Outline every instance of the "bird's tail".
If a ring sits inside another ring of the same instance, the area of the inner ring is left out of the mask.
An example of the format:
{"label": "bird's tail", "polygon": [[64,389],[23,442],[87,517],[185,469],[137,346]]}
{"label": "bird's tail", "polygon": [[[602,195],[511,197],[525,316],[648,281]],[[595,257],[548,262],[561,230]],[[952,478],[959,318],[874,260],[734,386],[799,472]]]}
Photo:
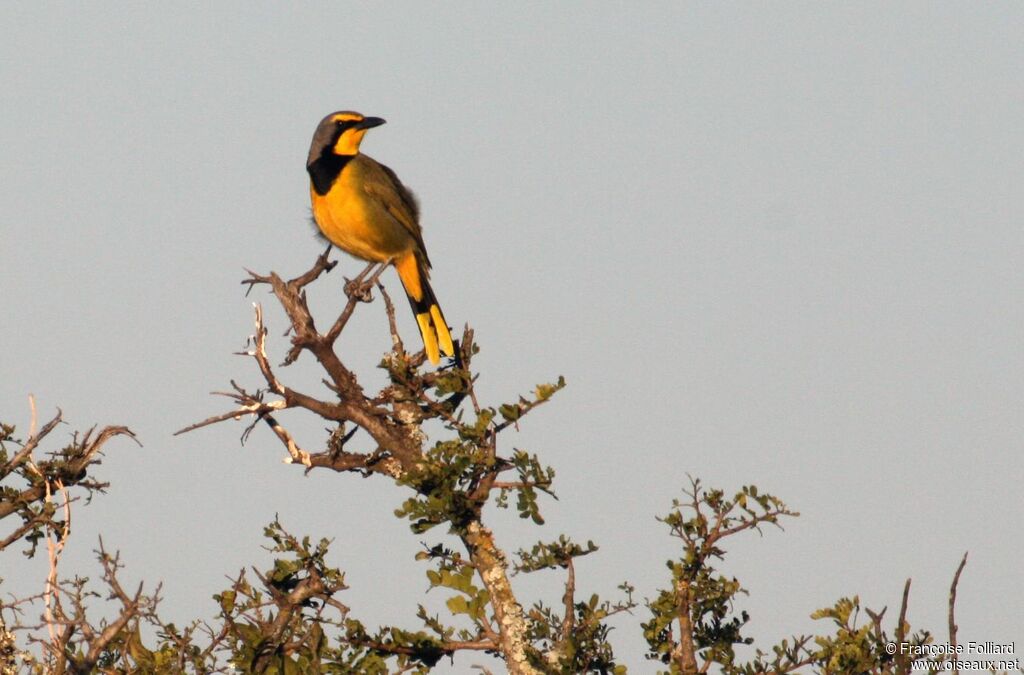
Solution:
{"label": "bird's tail", "polygon": [[427,356],[432,363],[438,364],[441,351],[447,356],[454,356],[454,347],[449,328],[445,320],[429,282],[428,275],[425,266],[414,253],[410,252],[393,262],[404,288],[417,322]]}

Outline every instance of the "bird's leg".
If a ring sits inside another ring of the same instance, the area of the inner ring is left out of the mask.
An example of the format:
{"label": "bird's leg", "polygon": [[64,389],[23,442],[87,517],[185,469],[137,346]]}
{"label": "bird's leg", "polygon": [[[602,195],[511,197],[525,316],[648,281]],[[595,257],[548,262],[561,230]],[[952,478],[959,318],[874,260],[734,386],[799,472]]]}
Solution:
{"label": "bird's leg", "polygon": [[[386,267],[388,263],[381,263],[371,262],[359,274],[355,279],[350,280],[346,279],[346,283],[344,289],[347,296],[351,298],[353,297],[364,302],[368,302],[372,299],[371,292],[374,284],[379,276]],[[366,277],[375,267],[379,268],[367,279]]]}
{"label": "bird's leg", "polygon": [[349,285],[357,285],[361,283],[363,279],[378,263],[374,262],[370,262],[354,279],[350,279],[346,278],[346,291]]}
{"label": "bird's leg", "polygon": [[389,263],[381,263],[379,268],[369,277],[365,283],[372,288],[372,286],[376,284],[379,277],[384,271],[387,267]]}
{"label": "bird's leg", "polygon": [[346,282],[344,288],[346,295],[350,297],[355,296],[362,298],[366,293],[366,285],[362,282],[366,276],[378,263],[371,262],[353,279],[346,278]]}

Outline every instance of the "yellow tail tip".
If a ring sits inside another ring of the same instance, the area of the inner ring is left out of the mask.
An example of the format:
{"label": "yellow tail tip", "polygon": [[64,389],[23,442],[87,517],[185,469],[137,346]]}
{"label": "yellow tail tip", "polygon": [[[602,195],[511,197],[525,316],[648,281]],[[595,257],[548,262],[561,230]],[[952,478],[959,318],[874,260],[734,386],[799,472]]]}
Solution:
{"label": "yellow tail tip", "polygon": [[448,356],[454,357],[455,353],[453,341],[447,324],[437,304],[433,304],[430,308],[430,314],[433,320],[433,323],[440,346],[441,350]]}
{"label": "yellow tail tip", "polygon": [[431,318],[429,313],[421,313],[416,315],[416,319],[419,327],[426,354],[431,363],[435,364],[439,363],[440,357],[437,336],[431,323]]}

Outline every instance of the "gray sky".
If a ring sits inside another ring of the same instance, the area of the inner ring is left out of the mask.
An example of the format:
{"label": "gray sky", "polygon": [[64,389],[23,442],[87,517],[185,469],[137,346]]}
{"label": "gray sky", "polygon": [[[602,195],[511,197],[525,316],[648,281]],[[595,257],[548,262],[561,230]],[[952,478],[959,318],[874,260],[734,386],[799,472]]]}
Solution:
{"label": "gray sky", "polygon": [[[914,3],[662,4],[322,4],[299,7],[218,3],[184,6],[5,4],[0,11],[0,148],[0,285],[6,329],[0,339],[0,418],[27,426],[30,391],[45,416],[62,406],[71,429],[114,422],[130,425],[145,447],[114,441],[98,474],[113,483],[110,494],[79,510],[62,571],[92,574],[96,535],[123,552],[130,579],[164,580],[164,617],[178,622],[215,613],[211,597],[242,564],[266,564],[260,529],[277,514],[292,531],[335,538],[334,561],[349,572],[345,601],[364,622],[414,626],[427,568],[411,559],[421,540],[390,514],[405,496],[384,481],[302,472],[280,464],[284,449],[263,429],[240,447],[241,425],[223,425],[175,438],[171,432],[226,407],[207,392],[259,381],[252,362],[234,355],[252,329],[251,299],[243,298],[242,267],[294,276],[321,251],[309,225],[305,156],[315,124],[329,111],[351,108],[389,120],[365,140],[363,150],[394,168],[421,198],[434,284],[450,322],[477,329],[482,398],[497,405],[563,373],[570,387],[503,443],[537,453],[557,470],[559,501],[546,503],[544,529],[499,512],[489,517],[507,551],[565,532],[602,547],[578,565],[580,591],[614,595],[617,583],[630,579],[644,598],[665,582],[674,543],[656,521],[692,474],[730,492],[752,482],[804,514],[781,531],[733,542],[724,570],[749,588],[750,632],[764,649],[789,634],[824,630],[808,614],[846,594],[895,615],[904,578],[913,577],[909,621],[944,633],[946,592],[961,554],[971,551],[957,598],[961,642],[1024,640],[1021,518],[1024,247],[1024,48],[1021,4]],[[370,384],[383,381],[374,365],[389,344],[381,304],[362,308],[341,342],[342,355]],[[46,562],[3,555],[4,592],[40,591]],[[639,611],[613,634],[622,661],[645,673]],[[557,601],[558,576],[517,580],[525,600]],[[313,290],[315,306],[326,316],[341,303],[341,273]],[[316,448],[322,425],[286,414],[304,444]],[[313,391],[319,375],[304,362],[279,374]],[[286,349],[283,314],[267,310],[276,360]],[[345,258],[341,271],[351,277],[362,265]],[[401,327],[413,342],[413,321],[403,314]],[[453,672],[468,672],[473,655],[459,660]]]}

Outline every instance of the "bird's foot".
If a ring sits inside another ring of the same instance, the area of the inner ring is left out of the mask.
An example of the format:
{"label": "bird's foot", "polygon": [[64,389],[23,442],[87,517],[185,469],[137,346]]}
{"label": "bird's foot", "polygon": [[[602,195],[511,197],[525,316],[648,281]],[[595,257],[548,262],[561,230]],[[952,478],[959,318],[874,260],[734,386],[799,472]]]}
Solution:
{"label": "bird's foot", "polygon": [[347,296],[351,299],[367,303],[372,301],[372,288],[376,285],[381,274],[388,265],[388,261],[383,263],[372,263],[355,278],[351,280],[346,278],[346,283],[344,289]]}
{"label": "bird's foot", "polygon": [[344,287],[344,291],[347,297],[362,302],[372,302],[372,291],[374,282],[369,280],[359,278],[352,280],[346,278],[346,282]]}

